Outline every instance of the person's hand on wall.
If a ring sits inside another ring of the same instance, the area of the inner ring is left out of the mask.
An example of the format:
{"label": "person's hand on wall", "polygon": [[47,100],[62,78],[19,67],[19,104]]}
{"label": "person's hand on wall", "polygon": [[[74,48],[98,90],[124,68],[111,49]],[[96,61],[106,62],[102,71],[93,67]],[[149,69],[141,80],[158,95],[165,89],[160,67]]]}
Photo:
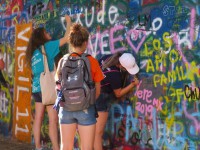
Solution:
{"label": "person's hand on wall", "polygon": [[134,87],[126,94],[126,98],[128,99],[133,96],[135,88],[139,83],[139,79],[135,77],[134,78],[131,82],[132,85],[133,83]]}
{"label": "person's hand on wall", "polygon": [[134,91],[136,86],[139,85],[139,80],[137,76],[134,76],[131,82],[129,83],[131,86],[130,90],[125,94],[120,97],[117,98],[118,102],[120,101],[129,100],[131,96],[132,97],[134,93]]}
{"label": "person's hand on wall", "polygon": [[71,22],[71,19],[69,15],[66,15],[65,18],[66,22],[69,23]]}
{"label": "person's hand on wall", "polygon": [[70,32],[71,23],[71,19],[69,15],[65,15],[65,19],[67,24],[66,23],[66,28],[65,37],[69,37],[68,36]]}
{"label": "person's hand on wall", "polygon": [[134,78],[132,81],[132,85],[133,83],[136,87],[139,83],[139,79],[138,78]]}

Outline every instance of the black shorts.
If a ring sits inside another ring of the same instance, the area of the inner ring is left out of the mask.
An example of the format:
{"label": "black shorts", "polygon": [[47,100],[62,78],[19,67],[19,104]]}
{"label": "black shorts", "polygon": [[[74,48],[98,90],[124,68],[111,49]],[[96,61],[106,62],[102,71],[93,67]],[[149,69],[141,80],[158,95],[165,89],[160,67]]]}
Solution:
{"label": "black shorts", "polygon": [[111,107],[111,102],[116,99],[115,98],[113,95],[114,94],[101,93],[97,100],[96,101],[96,105],[97,111],[105,112],[109,112],[109,111]]}
{"label": "black shorts", "polygon": [[36,92],[38,93],[32,93],[33,99],[34,97],[35,102],[38,102],[42,103],[42,97],[41,92]]}

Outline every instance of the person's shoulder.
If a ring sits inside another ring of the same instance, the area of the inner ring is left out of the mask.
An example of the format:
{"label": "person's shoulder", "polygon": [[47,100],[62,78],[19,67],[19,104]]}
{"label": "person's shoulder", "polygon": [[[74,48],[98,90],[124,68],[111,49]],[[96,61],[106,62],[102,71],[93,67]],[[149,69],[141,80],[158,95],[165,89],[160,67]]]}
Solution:
{"label": "person's shoulder", "polygon": [[93,63],[94,61],[94,63],[98,63],[98,60],[94,57],[92,55],[88,54],[87,58]]}
{"label": "person's shoulder", "polygon": [[60,60],[60,61],[67,60],[69,56],[69,53],[68,53],[64,55],[63,55],[61,59]]}
{"label": "person's shoulder", "polygon": [[62,56],[64,57],[61,58],[68,58],[70,54],[68,53]]}
{"label": "person's shoulder", "polygon": [[86,54],[86,57],[93,59],[97,59],[96,58],[89,54]]}
{"label": "person's shoulder", "polygon": [[59,63],[59,66],[63,65],[64,62],[67,61],[67,60],[69,56],[69,54],[67,54],[63,55],[60,59],[58,65]]}
{"label": "person's shoulder", "polygon": [[43,45],[47,46],[51,46],[52,44],[56,44],[57,43],[58,45],[59,41],[60,40],[51,40],[49,41],[48,41]]}

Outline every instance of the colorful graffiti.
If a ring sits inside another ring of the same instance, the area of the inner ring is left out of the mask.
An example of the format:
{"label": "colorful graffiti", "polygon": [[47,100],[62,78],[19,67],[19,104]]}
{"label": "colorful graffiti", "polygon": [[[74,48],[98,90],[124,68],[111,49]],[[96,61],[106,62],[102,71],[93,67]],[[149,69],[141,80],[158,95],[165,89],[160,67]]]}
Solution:
{"label": "colorful graffiti", "polygon": [[[0,47],[4,54],[4,59],[6,63],[6,67],[2,72],[7,84],[1,85],[0,98],[0,133],[7,135],[11,135],[12,121],[13,93],[14,77],[13,79],[15,59],[14,58],[16,52],[15,48],[16,24],[20,24],[32,22],[34,28],[44,26],[50,32],[54,39],[60,38],[65,33],[65,23],[62,17],[66,14],[70,14],[73,22],[77,22],[87,27],[90,32],[90,37],[87,52],[99,59],[102,55],[115,53],[119,51],[132,53],[135,57],[140,69],[139,75],[140,83],[131,94],[126,96],[123,100],[113,103],[109,115],[109,119],[105,130],[103,146],[107,149],[164,149],[169,150],[200,149],[200,144],[198,139],[200,138],[200,106],[199,102],[200,98],[200,29],[200,5],[198,0],[176,0],[172,1],[166,0],[87,0],[51,0],[37,1],[11,0],[13,1],[2,0],[0,3],[0,39],[1,43]],[[45,117],[44,129],[42,133],[44,142],[49,142],[47,128],[48,117]],[[68,52],[68,47],[63,47],[59,57]],[[77,135],[75,147],[79,149],[79,139]]]}

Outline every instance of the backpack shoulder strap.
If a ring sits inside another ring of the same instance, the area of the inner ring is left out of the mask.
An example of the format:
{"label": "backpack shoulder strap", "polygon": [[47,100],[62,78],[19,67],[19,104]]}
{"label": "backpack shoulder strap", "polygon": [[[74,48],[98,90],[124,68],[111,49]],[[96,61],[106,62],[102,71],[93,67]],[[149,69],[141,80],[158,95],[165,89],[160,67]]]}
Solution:
{"label": "backpack shoulder strap", "polygon": [[63,60],[67,60],[68,58],[71,54],[69,53],[67,55],[66,53],[63,57]]}
{"label": "backpack shoulder strap", "polygon": [[67,54],[65,54],[62,59],[62,67],[63,67],[65,63],[68,59],[70,55],[69,53]]}
{"label": "backpack shoulder strap", "polygon": [[61,81],[62,79],[62,71],[61,71],[65,64],[68,59],[69,54],[64,55],[60,60],[59,60],[57,68],[58,79]]}
{"label": "backpack shoulder strap", "polygon": [[88,56],[92,56],[90,54],[84,53],[81,55],[81,57],[84,61],[86,66],[88,67],[86,68],[89,76],[89,81],[92,81],[92,77],[91,72],[90,62],[88,58]]}

